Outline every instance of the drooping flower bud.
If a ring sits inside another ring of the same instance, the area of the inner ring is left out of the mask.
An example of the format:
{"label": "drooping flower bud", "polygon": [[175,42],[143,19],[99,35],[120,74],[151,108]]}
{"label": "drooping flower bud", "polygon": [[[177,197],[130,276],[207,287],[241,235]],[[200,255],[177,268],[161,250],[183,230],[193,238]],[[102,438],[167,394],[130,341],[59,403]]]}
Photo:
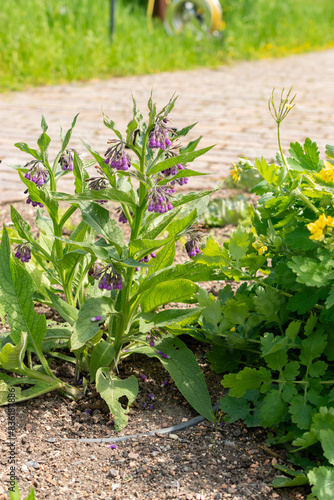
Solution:
{"label": "drooping flower bud", "polygon": [[15,257],[21,260],[21,262],[29,262],[29,261],[31,258],[31,252],[29,247],[25,244],[21,244],[15,247]]}
{"label": "drooping flower bud", "polygon": [[61,166],[63,171],[73,171],[73,155],[71,150],[65,150],[62,154],[59,159],[59,162]]}
{"label": "drooping flower bud", "polygon": [[125,143],[121,140],[115,140],[117,139],[109,141],[109,143],[114,143],[114,145],[108,148],[104,155],[106,158],[104,163],[108,165],[112,168],[116,168],[116,170],[120,170],[124,171],[128,170],[131,166],[131,159],[129,155],[125,151]]}

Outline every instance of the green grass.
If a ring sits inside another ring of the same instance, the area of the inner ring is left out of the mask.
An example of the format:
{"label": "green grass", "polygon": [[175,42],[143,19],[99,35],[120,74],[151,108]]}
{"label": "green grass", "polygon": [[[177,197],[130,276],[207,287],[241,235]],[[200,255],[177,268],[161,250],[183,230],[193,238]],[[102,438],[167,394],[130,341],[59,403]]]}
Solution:
{"label": "green grass", "polygon": [[155,22],[153,31],[148,28],[145,6],[124,0],[117,0],[116,27],[112,43],[109,34],[109,0],[7,0],[1,5],[0,20],[2,28],[0,35],[0,90],[19,89],[29,86],[125,75],[189,69],[202,66],[214,67],[232,60],[279,56],[297,52],[334,46],[334,2],[329,0],[223,0],[226,28],[224,38],[208,37],[198,41],[189,33],[168,37],[159,21]]}

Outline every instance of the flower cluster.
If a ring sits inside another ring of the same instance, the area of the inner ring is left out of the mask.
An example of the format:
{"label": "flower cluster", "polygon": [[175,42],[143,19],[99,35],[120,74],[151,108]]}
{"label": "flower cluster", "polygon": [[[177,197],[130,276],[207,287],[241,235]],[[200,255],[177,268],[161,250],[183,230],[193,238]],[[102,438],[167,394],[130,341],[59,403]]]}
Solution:
{"label": "flower cluster", "polygon": [[102,268],[99,264],[94,264],[90,269],[88,273],[94,279],[99,281],[98,287],[102,290],[122,290],[122,279],[120,274],[116,272],[112,265],[110,264]]}
{"label": "flower cluster", "polygon": [[326,216],[325,214],[321,214],[317,221],[316,222],[307,224],[307,229],[311,232],[311,236],[309,238],[314,240],[317,241],[321,241],[324,239],[325,235],[324,233],[327,227],[331,227],[330,228],[334,227],[334,217],[330,216]]}
{"label": "flower cluster", "polygon": [[29,261],[31,258],[31,252],[29,248],[26,244],[21,244],[15,247],[15,257],[21,260],[21,262],[29,262]]}
{"label": "flower cluster", "polygon": [[[128,221],[127,217],[122,208],[123,207],[119,207],[116,211],[118,215],[118,222],[123,223],[123,224],[128,223]],[[133,214],[130,210],[130,212],[131,218]]]}
{"label": "flower cluster", "polygon": [[[103,177],[93,177],[85,180],[88,182],[88,188],[93,191],[97,191],[108,188],[107,187],[107,180]],[[93,200],[97,203],[103,204],[107,202],[107,200]]]}
{"label": "flower cluster", "polygon": [[[48,178],[48,172],[46,168],[42,166],[38,160],[34,160],[29,162],[25,165],[25,169],[26,168],[30,167],[27,173],[25,174],[25,178],[31,181],[37,185],[35,186],[41,187],[45,184]],[[31,203],[34,208],[38,206],[42,208],[44,206],[41,202],[32,201],[29,195],[26,201],[27,205]],[[24,193],[27,194],[28,192],[28,188]]]}
{"label": "flower cluster", "polygon": [[[181,163],[160,172],[166,177],[173,176],[175,176],[178,172],[178,171],[186,169]],[[174,186],[176,181],[180,186],[187,184],[189,179],[187,177],[184,177],[171,181],[171,185]]]}
{"label": "flower cluster", "polygon": [[149,134],[149,140],[148,145],[151,149],[155,148],[159,148],[162,150],[164,150],[172,145],[172,141],[170,140],[169,133],[173,131],[167,125],[168,121],[165,117],[164,119],[156,123],[152,129]]}
{"label": "flower cluster", "polygon": [[191,258],[195,256],[197,254],[201,252],[200,247],[203,241],[203,237],[200,233],[203,231],[200,226],[194,226],[188,230],[187,233],[189,237],[189,240],[185,243],[185,248],[189,257]]}
{"label": "flower cluster", "polygon": [[33,165],[31,167],[25,175],[26,176],[24,177],[33,182],[38,186],[41,186],[45,184],[47,180],[48,176],[48,172],[46,168],[39,164],[40,163],[39,161],[35,161],[33,160],[25,165],[26,168],[31,165]]}
{"label": "flower cluster", "polygon": [[324,161],[324,168],[316,175],[326,182],[333,182],[334,180],[334,165],[328,161]]}
{"label": "flower cluster", "polygon": [[[27,204],[30,204],[31,203],[33,207],[37,207],[37,206],[42,208],[43,207],[45,206],[43,204],[39,202],[33,201],[32,200],[29,195],[26,201]],[[28,193],[28,190],[27,190],[23,193]]]}
{"label": "flower cluster", "polygon": [[148,211],[158,213],[165,213],[173,209],[173,206],[169,199],[170,195],[171,195],[176,191],[172,185],[165,184],[167,185],[156,186],[151,187],[148,194]]}
{"label": "flower cluster", "polygon": [[73,171],[73,156],[71,151],[69,150],[65,150],[60,157],[59,162],[63,171]]}
{"label": "flower cluster", "polygon": [[129,155],[125,151],[125,143],[121,140],[114,139],[108,142],[110,143],[114,143],[114,145],[108,148],[104,155],[106,158],[104,162],[112,168],[116,168],[116,170],[120,170],[127,171],[131,166],[131,159]]}

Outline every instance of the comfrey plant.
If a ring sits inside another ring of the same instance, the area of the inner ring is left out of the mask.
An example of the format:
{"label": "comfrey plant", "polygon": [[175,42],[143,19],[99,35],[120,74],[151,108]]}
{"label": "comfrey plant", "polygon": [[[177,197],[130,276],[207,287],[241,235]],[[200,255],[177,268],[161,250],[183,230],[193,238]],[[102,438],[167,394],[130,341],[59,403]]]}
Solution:
{"label": "comfrey plant", "polygon": [[[4,339],[0,359],[1,368],[24,375],[25,382],[34,385],[26,391],[18,392],[17,399],[25,399],[50,389],[51,385],[75,396],[79,393],[55,378],[48,365],[48,355],[76,362],[77,373],[88,373],[103,398],[107,401],[117,430],[126,425],[128,408],[137,395],[138,384],[134,375],[125,380],[118,377],[118,368],[121,361],[136,352],[157,357],[169,372],[179,389],[198,412],[212,420],[211,403],[204,379],[193,354],[170,330],[171,325],[182,332],[183,326],[199,317],[200,307],[160,309],[170,303],[196,304],[197,282],[221,278],[220,273],[192,260],[201,251],[204,241],[196,224],[208,204],[210,192],[182,193],[182,186],[193,176],[201,174],[185,166],[211,148],[195,151],[200,139],[193,141],[182,149],[178,143],[194,125],[178,130],[170,127],[169,114],[175,104],[175,97],[158,113],[150,97],[148,123],[145,122],[134,101],[133,117],[124,136],[115,127],[114,123],[104,115],[104,123],[116,137],[102,156],[85,143],[94,160],[83,163],[76,151],[67,149],[76,117],[71,128],[62,138],[62,147],[52,166],[48,162],[48,146],[50,142],[44,117],[42,121],[43,132],[38,141],[39,151],[20,143],[16,146],[35,157],[33,161],[17,170],[28,191],[28,199],[36,208],[36,223],[40,231],[38,238],[16,210],[12,207],[12,220],[17,233],[11,240],[15,243],[14,260],[10,255],[9,238],[5,227],[0,251],[0,290],[2,298],[2,317],[6,315],[12,332]],[[33,312],[33,300],[52,305],[67,323],[48,328],[43,317]],[[173,265],[176,241],[181,237],[187,238],[185,249],[191,259],[183,264]],[[82,219],[69,238],[65,238],[62,229],[74,211],[80,211]],[[72,170],[74,175],[75,194],[60,193],[62,176]],[[31,361],[31,352],[35,353],[42,364],[37,377],[44,383],[43,388],[33,377],[34,367]],[[20,384],[20,379],[0,374],[3,386]],[[108,209],[103,204],[113,201],[117,209],[115,218],[111,217]],[[96,164],[97,175],[90,176],[87,169]],[[129,226],[129,236],[126,242],[121,229]],[[70,204],[65,211],[60,212],[59,202]],[[119,401],[124,395],[127,399],[126,409]],[[17,299],[13,310],[12,293]],[[29,285],[22,291],[23,280]],[[75,357],[65,352],[68,347]]]}
{"label": "comfrey plant", "polygon": [[[334,466],[334,354],[333,331],[334,307],[334,262],[333,258],[334,238],[334,146],[326,146],[327,159],[321,160],[317,145],[308,138],[302,147],[299,143],[290,143],[289,156],[284,155],[280,141],[280,124],[295,105],[290,89],[286,96],[283,92],[277,106],[273,95],[269,101],[269,108],[277,124],[279,148],[276,163],[268,164],[263,158],[255,160],[255,166],[243,158],[235,165],[232,174],[236,182],[246,169],[256,169],[263,179],[252,189],[259,197],[256,207],[250,206],[252,226],[248,232],[240,226],[222,248],[210,239],[202,253],[195,260],[224,272],[227,280],[244,281],[235,293],[229,285],[220,291],[218,301],[201,289],[198,302],[203,307],[198,335],[215,345],[208,357],[215,371],[225,373],[222,384],[230,393],[221,399],[221,408],[225,413],[225,420],[231,422],[241,419],[249,426],[261,426],[274,429],[276,444],[291,442],[289,461],[306,469],[305,473],[284,467],[279,469],[292,477],[274,480],[274,486],[296,486],[311,482],[313,495],[320,500],[326,500],[333,497]],[[308,460],[299,453],[303,450],[308,453]]]}

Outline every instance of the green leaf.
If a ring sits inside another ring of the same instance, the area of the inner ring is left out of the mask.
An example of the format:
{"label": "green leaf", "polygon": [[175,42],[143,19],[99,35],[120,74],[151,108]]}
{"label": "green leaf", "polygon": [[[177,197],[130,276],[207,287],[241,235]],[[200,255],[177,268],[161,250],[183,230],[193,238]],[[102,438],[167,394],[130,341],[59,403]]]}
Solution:
{"label": "green leaf", "polygon": [[52,196],[57,199],[74,203],[78,203],[81,201],[87,201],[102,200],[113,201],[118,203],[125,204],[131,206],[135,206],[133,199],[128,194],[118,190],[114,188],[107,188],[96,191],[89,190],[82,193],[70,195],[72,194],[57,192],[52,192]]}
{"label": "green leaf", "polygon": [[222,308],[222,312],[225,319],[229,321],[233,325],[244,325],[246,321],[250,314],[248,305],[235,299],[230,299]]}
{"label": "green leaf", "polygon": [[106,367],[110,365],[114,358],[115,354],[115,350],[111,343],[104,341],[106,340],[102,340],[95,345],[91,355],[90,364],[90,382],[94,382],[97,370],[101,367]]}
{"label": "green leaf", "polygon": [[77,320],[79,311],[73,306],[72,306],[62,299],[57,295],[50,290],[46,290],[54,307],[63,319],[68,322],[72,327]]}
{"label": "green leaf", "polygon": [[296,424],[300,429],[309,429],[312,419],[312,407],[307,403],[302,395],[299,395],[294,398],[290,404],[289,409],[290,415],[291,413],[291,418],[292,422]]}
{"label": "green leaf", "polygon": [[40,161],[42,160],[41,154],[37,150],[29,148],[29,146],[25,143],[20,142],[14,144],[15,146],[16,147],[22,151],[29,154],[35,158]]}
{"label": "green leaf", "polygon": [[334,158],[334,146],[332,145],[326,145],[326,152],[325,150],[326,155],[330,158]]}
{"label": "green leaf", "polygon": [[224,421],[229,423],[233,423],[239,420],[243,420],[243,421],[247,418],[251,411],[250,404],[246,399],[240,398],[231,397],[230,395],[225,395],[220,401],[220,409],[225,413],[224,417]]}
{"label": "green leaf", "polygon": [[82,306],[79,311],[77,320],[74,326],[75,330],[71,337],[71,346],[72,350],[79,349],[95,336],[100,329],[99,321],[92,321],[92,318],[96,316],[101,316],[103,321],[108,314],[115,312],[112,306],[112,300],[108,297],[93,297],[87,299]]}
{"label": "green leaf", "polygon": [[305,485],[309,483],[308,479],[305,475],[301,473],[301,474],[293,478],[283,477],[277,477],[273,480],[272,485],[272,486],[276,488],[287,487],[296,487]]}
{"label": "green leaf", "polygon": [[177,130],[176,133],[176,137],[182,137],[186,136],[189,132],[198,122],[195,122],[195,123],[189,126],[185,127],[180,130]]}
{"label": "green leaf", "polygon": [[325,362],[321,360],[316,360],[309,368],[309,373],[310,377],[319,378],[320,378],[326,373],[328,366],[329,365]]}
{"label": "green leaf", "polygon": [[150,260],[150,266],[148,269],[148,276],[158,271],[167,267],[172,266],[175,256],[175,243],[176,242],[172,241],[167,244],[161,249],[156,253],[156,258]]}
{"label": "green leaf", "polygon": [[216,300],[216,299],[213,295],[208,293],[205,288],[200,288],[198,294],[198,301],[201,307],[203,307],[202,315],[205,320],[215,326],[218,326],[222,318],[222,312],[220,302]]}
{"label": "green leaf", "polygon": [[224,373],[234,371],[237,369],[241,361],[241,351],[235,351],[227,346],[225,345],[221,346],[217,345],[213,345],[212,349],[206,356],[210,364],[210,369],[216,373]]}
{"label": "green leaf", "polygon": [[153,175],[161,171],[172,167],[180,163],[183,165],[191,162],[198,157],[201,156],[210,150],[213,146],[208,147],[204,148],[197,151],[193,151],[186,153],[182,153],[179,155],[166,159],[155,164],[149,171],[149,175]]}
{"label": "green leaf", "polygon": [[44,164],[46,163],[48,159],[48,155],[47,153],[48,147],[51,141],[50,137],[44,132],[43,132],[38,139],[37,143],[40,149],[41,153],[42,160]]}
{"label": "green leaf", "polygon": [[22,331],[19,343],[15,346],[9,343],[5,344],[0,353],[0,367],[6,370],[11,371],[19,371],[23,369],[23,361],[27,345],[27,333]]}
{"label": "green leaf", "polygon": [[66,132],[65,136],[62,140],[62,147],[60,153],[61,154],[66,148],[71,138],[72,132],[77,120],[77,118],[79,115],[78,113],[74,118],[71,125],[70,129]]}
{"label": "green leaf", "polygon": [[85,191],[85,189],[87,189],[85,181],[89,176],[85,169],[84,169],[82,160],[80,158],[76,152],[74,152],[73,171],[73,173],[75,177],[75,193],[81,193]]}
{"label": "green leaf", "polygon": [[224,254],[222,249],[214,239],[210,236],[207,241],[206,245],[201,254],[197,255],[196,262],[204,263],[208,265],[217,267],[229,264],[228,263],[228,256]]}
{"label": "green leaf", "polygon": [[270,385],[272,380],[271,376],[271,372],[263,367],[261,367],[258,369],[247,367],[246,366],[243,370],[236,374],[233,373],[225,375],[221,383],[226,388],[230,388],[229,394],[233,397],[241,397],[250,389],[257,389],[262,388],[261,392],[268,389],[268,385]]}
{"label": "green leaf", "polygon": [[198,290],[198,285],[186,279],[177,279],[169,282],[164,282],[157,284],[153,290],[152,289],[148,290],[142,294],[140,302],[142,311],[145,312],[149,312],[153,311],[159,306],[173,302],[184,302],[189,303],[197,301],[195,295]]}
{"label": "green leaf", "polygon": [[259,411],[259,416],[261,423],[263,427],[270,427],[274,425],[278,425],[281,421],[286,411],[287,406],[286,405],[282,398],[281,392],[275,389],[273,389],[265,395],[263,403]]}
{"label": "green leaf", "polygon": [[261,319],[269,322],[275,320],[282,306],[283,300],[280,292],[267,287],[265,288],[260,286],[256,288],[256,295],[254,295],[253,300],[255,306],[256,312],[260,315]]}
{"label": "green leaf", "polygon": [[306,338],[302,342],[301,346],[300,359],[300,363],[308,367],[310,366],[314,359],[318,358],[324,351],[326,346],[327,342],[326,336],[317,330],[311,334]]}
{"label": "green leaf", "polygon": [[[173,337],[165,337],[161,340],[155,343],[155,347],[140,347],[131,349],[131,352],[137,352],[146,354],[150,357],[154,356],[158,358],[171,376],[179,390],[193,408],[210,422],[214,422],[214,416],[212,410],[210,397],[204,377],[193,353],[179,338]],[[164,358],[157,352],[159,350],[171,358]]]}
{"label": "green leaf", "polygon": [[197,212],[196,209],[189,214],[187,216],[180,219],[174,220],[167,226],[166,230],[168,231],[169,237],[175,236],[179,234],[187,228],[191,227],[192,223],[196,220],[197,216]]}
{"label": "green leaf", "polygon": [[290,261],[287,262],[288,267],[293,270],[297,277],[297,282],[305,284],[310,287],[324,287],[328,285],[334,276],[333,271],[329,272],[329,268],[327,263],[320,262],[316,260],[303,256],[293,256]]}
{"label": "green leaf", "polygon": [[288,340],[287,337],[283,337],[283,338],[279,336],[275,337],[272,333],[265,333],[261,339],[262,349],[262,354],[269,368],[274,371],[281,371],[286,364],[288,360],[287,351],[287,344]]}
{"label": "green leaf", "polygon": [[[97,390],[108,405],[110,411],[114,418],[115,429],[117,433],[127,425],[128,419],[127,415],[130,406],[136,398],[138,391],[138,382],[135,376],[133,375],[126,379],[120,379],[110,374],[108,367],[101,367],[97,369],[96,378],[96,386]],[[125,409],[120,401],[123,398],[127,398],[126,407]]]}
{"label": "green leaf", "polygon": [[165,281],[172,281],[181,278],[188,278],[190,275],[193,282],[210,281],[223,279],[222,274],[203,265],[193,261],[188,261],[183,264],[179,264],[158,270],[151,274],[148,274],[144,280],[140,284],[137,293],[142,293],[147,290],[153,288],[158,284]]}
{"label": "green leaf", "polygon": [[284,368],[283,372],[283,376],[285,380],[292,381],[296,379],[299,373],[300,369],[300,364],[296,361],[289,361]]}
{"label": "green leaf", "polygon": [[30,225],[24,220],[16,209],[11,205],[10,210],[11,208],[11,219],[14,225],[14,226],[18,233],[21,238],[30,242],[35,240],[35,238],[31,229]]}
{"label": "green leaf", "polygon": [[122,246],[124,242],[124,238],[123,233],[117,225],[116,221],[110,218],[110,214],[108,210],[101,206],[95,203],[80,203],[79,205],[82,213],[83,221],[95,230],[99,234],[105,238],[106,238],[108,242],[114,245],[120,252]]}
{"label": "green leaf", "polygon": [[283,166],[277,166],[273,164],[269,165],[263,157],[261,157],[261,160],[255,158],[255,164],[260,174],[269,184],[274,186],[278,186],[284,181],[286,174],[286,168]]}
{"label": "green leaf", "polygon": [[244,255],[246,255],[250,242],[249,235],[243,227],[239,226],[236,231],[234,231],[231,237],[228,242],[228,246],[231,257],[236,260],[238,266],[239,262]]}
{"label": "green leaf", "polygon": [[103,116],[103,121],[105,126],[112,130],[117,136],[121,141],[122,139],[122,134],[115,128],[115,124],[112,120],[107,117],[104,112],[102,112]]}
{"label": "green leaf", "polygon": [[293,296],[289,297],[287,305],[288,309],[293,312],[297,311],[298,314],[303,314],[310,311],[317,303],[322,294],[322,290],[313,288],[309,286],[307,286],[300,292],[295,293]]}
{"label": "green leaf", "polygon": [[18,263],[11,261],[10,256],[10,247],[8,233],[5,226],[3,228],[3,235],[0,247],[0,300],[4,309],[7,313],[7,320],[12,330],[12,338],[18,342],[22,331],[29,333],[28,342],[28,348],[39,354],[43,339],[46,333],[46,320],[44,315],[39,315],[35,312],[32,297],[35,290],[35,286],[28,272]]}
{"label": "green leaf", "polygon": [[189,325],[193,323],[197,320],[201,312],[202,308],[190,308],[188,309],[169,309],[158,312],[153,314],[152,320],[152,327],[161,328],[165,326],[180,325],[185,324]]}
{"label": "green leaf", "polygon": [[300,171],[305,171],[303,170],[319,172],[322,169],[319,165],[319,160],[320,154],[316,143],[307,138],[304,144],[304,150],[298,142],[290,144],[289,152],[292,157],[287,159],[287,160],[291,168]]}
{"label": "green leaf", "polygon": [[324,453],[324,455],[327,459],[331,465],[334,465],[334,430],[330,429],[325,429],[327,430],[320,430],[319,432],[319,436],[320,440]]}
{"label": "green leaf", "polygon": [[316,496],[320,500],[333,500],[334,482],[334,469],[331,467],[321,466],[313,469],[307,474],[309,481],[312,486],[312,494]]}

